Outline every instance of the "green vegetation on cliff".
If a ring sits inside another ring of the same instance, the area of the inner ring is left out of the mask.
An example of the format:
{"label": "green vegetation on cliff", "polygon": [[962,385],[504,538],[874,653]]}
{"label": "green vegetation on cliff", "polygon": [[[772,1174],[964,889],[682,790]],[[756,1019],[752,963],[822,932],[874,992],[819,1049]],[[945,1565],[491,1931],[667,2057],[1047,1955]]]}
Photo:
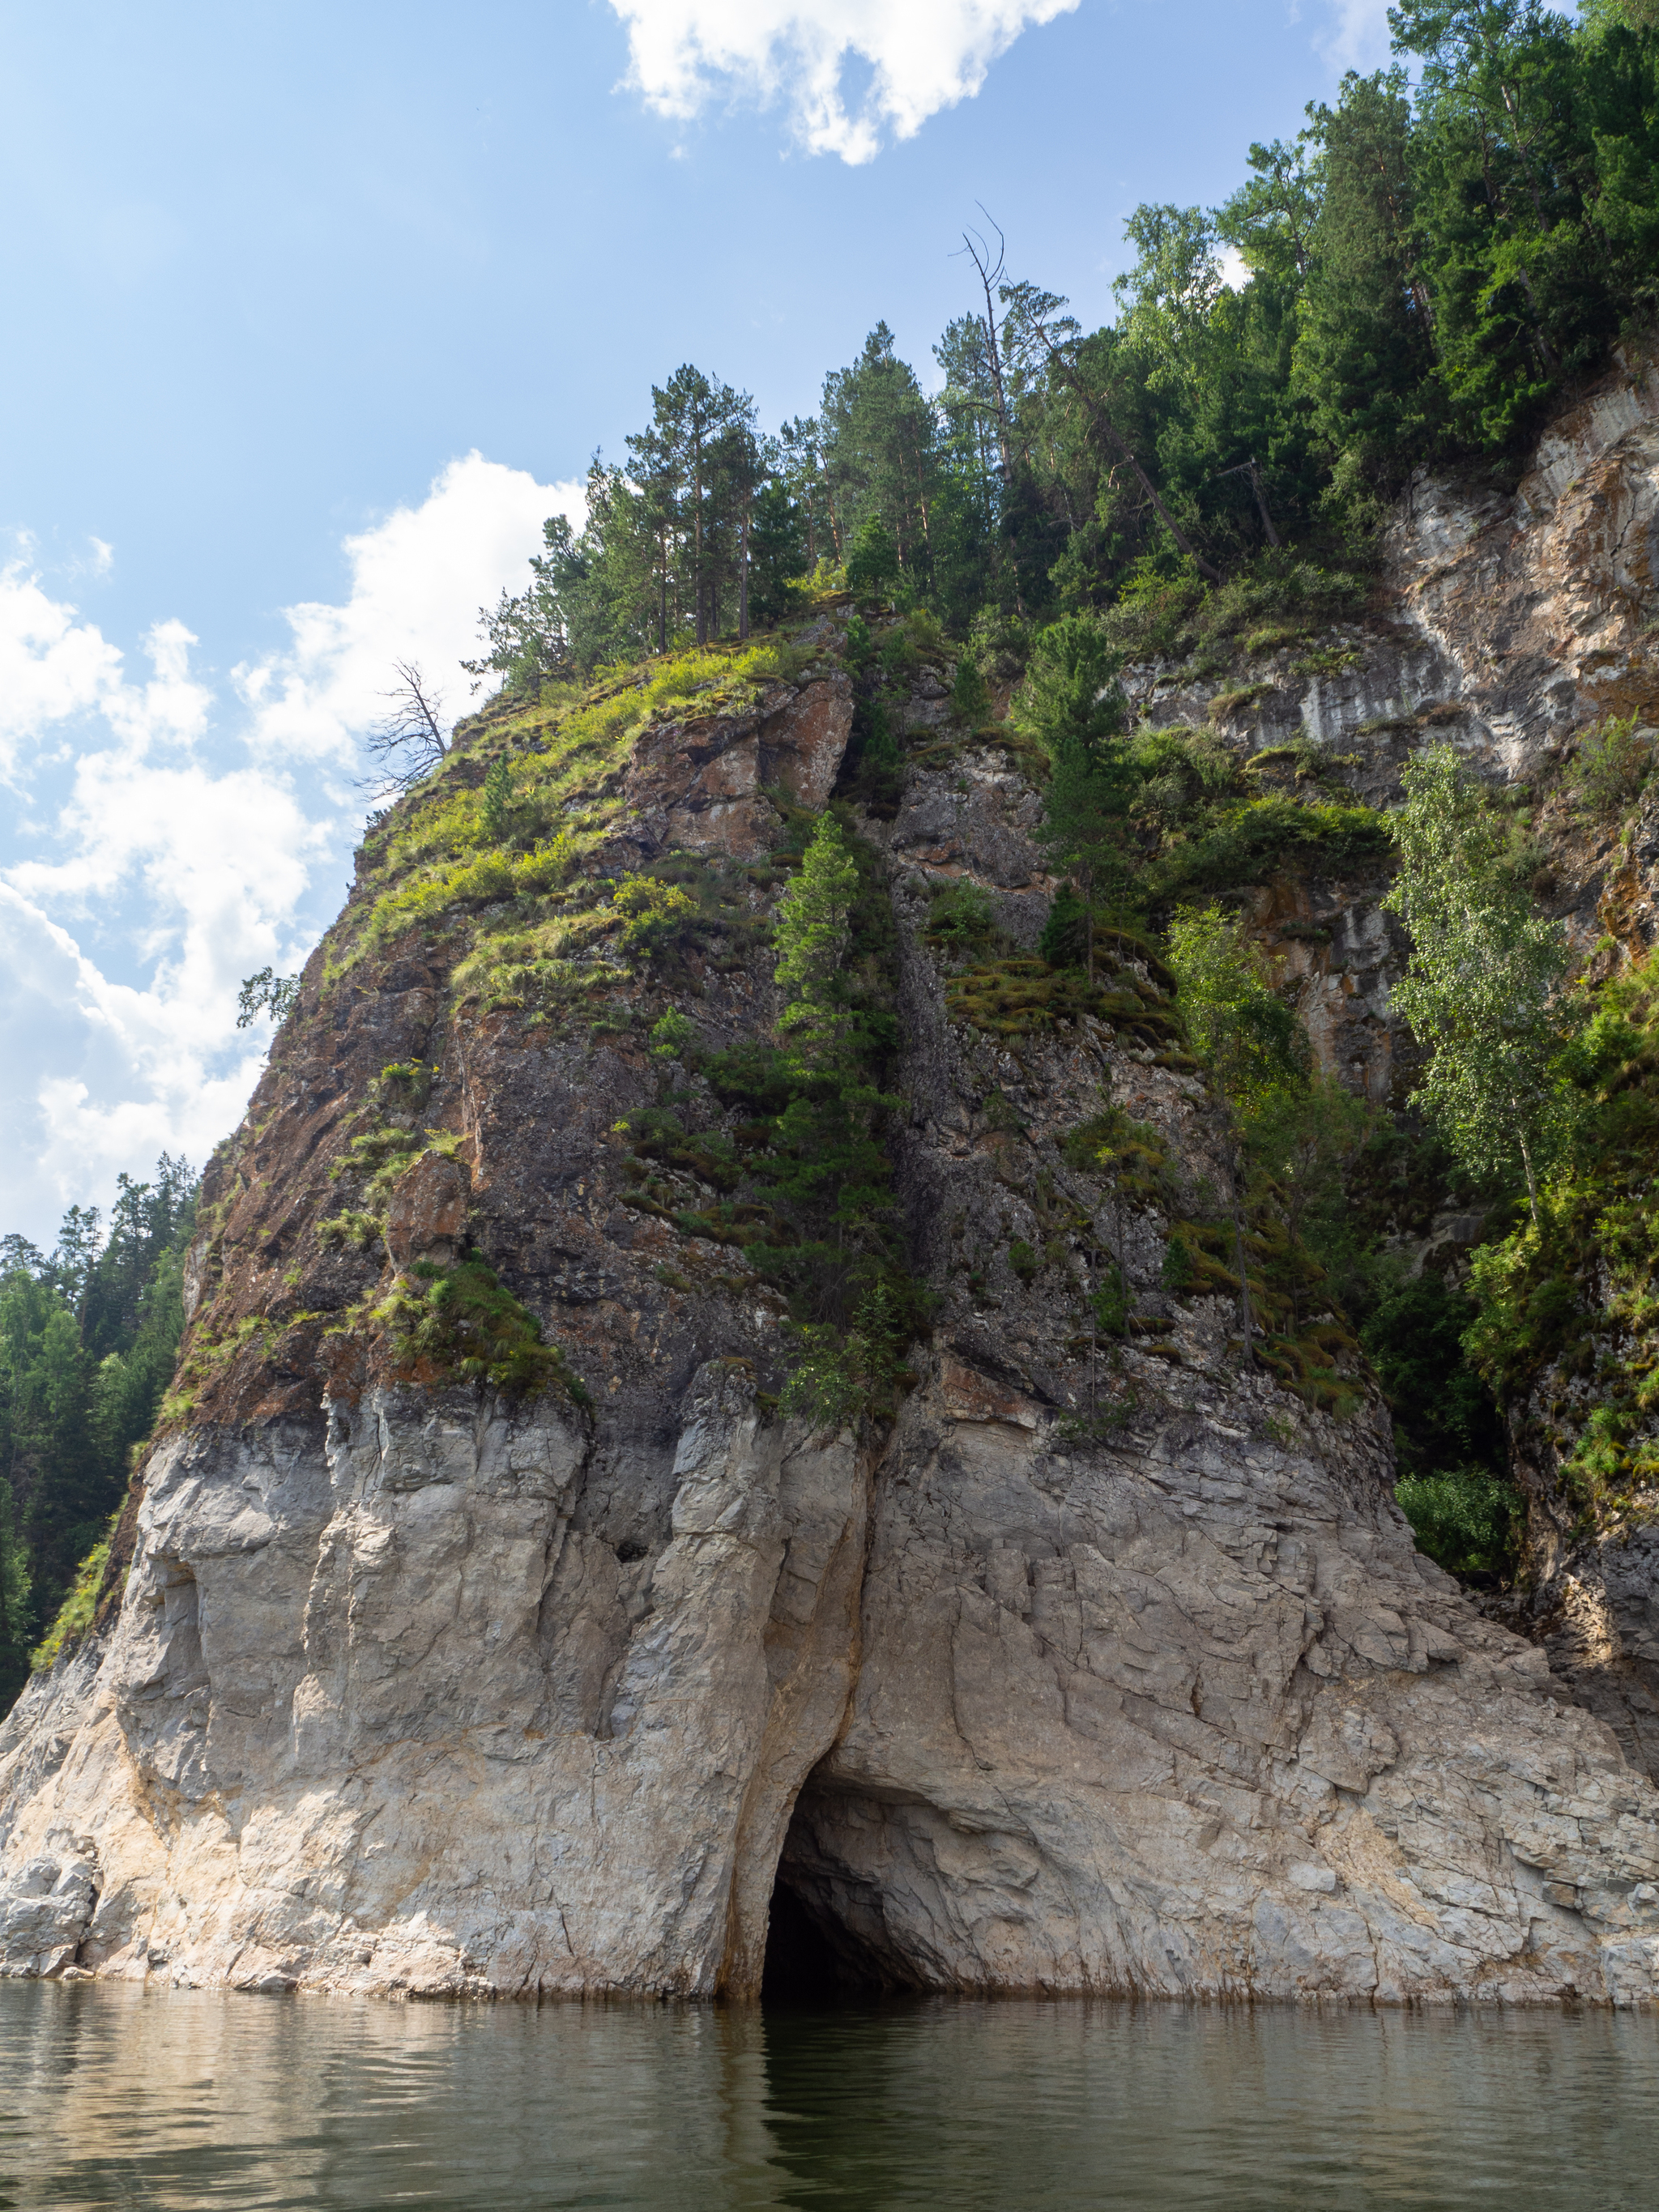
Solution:
{"label": "green vegetation on cliff", "polygon": [[[1008,1044],[1090,1014],[1168,1066],[1206,1072],[1231,1113],[1235,1188],[1171,1236],[1169,1290],[1236,1297],[1243,1351],[1312,1406],[1346,1410],[1370,1361],[1396,1406],[1403,1498],[1425,1543],[1462,1571],[1501,1568],[1514,1535],[1492,1391],[1539,1429],[1590,1521],[1618,1512],[1658,1474],[1647,1275],[1658,1245],[1645,1184],[1655,1002],[1644,970],[1607,988],[1576,1039],[1558,935],[1531,912],[1509,827],[1440,755],[1415,767],[1398,824],[1359,802],[1329,757],[1238,737],[1267,716],[1283,678],[1334,677],[1354,660],[1380,519],[1416,466],[1457,462],[1504,478],[1545,417],[1659,307],[1659,24],[1644,0],[1594,0],[1575,22],[1529,0],[1406,0],[1391,15],[1401,68],[1349,77],[1293,142],[1249,147],[1245,180],[1223,207],[1140,206],[1112,321],[1088,332],[1035,280],[1002,282],[939,336],[932,398],[882,323],[823,385],[819,412],[763,432],[750,397],[689,364],[665,378],[621,462],[594,461],[584,529],[551,519],[526,589],[487,612],[477,672],[501,688],[366,840],[364,892],[328,946],[325,985],[410,935],[445,953],[457,1004],[565,1036],[623,1039],[652,1054],[661,1095],[627,1124],[631,1200],[787,1310],[795,1361],[785,1404],[824,1422],[890,1407],[925,1300],[904,1269],[885,1148],[894,1060],[892,917],[854,811],[890,819],[909,763],[935,769],[996,746],[1042,790],[1042,844],[1063,883],[1037,952],[999,937],[989,902],[969,884],[939,893],[928,916],[951,1014]],[[52,1650],[84,1625],[95,1550],[161,1401],[179,1340],[191,1179],[165,1159],[155,1187],[124,1183],[106,1245],[95,1215],[72,1210],[52,1257],[9,1238],[0,1271],[0,1701],[52,1620]],[[757,867],[673,852],[616,873],[622,771],[647,730],[751,711],[833,649],[854,683],[854,733],[835,808],[812,820],[779,799],[778,848]],[[1397,842],[1416,959],[1399,1005],[1431,1056],[1406,1126],[1317,1078],[1289,1011],[1239,923],[1239,894],[1278,883],[1383,875]],[[404,1361],[514,1388],[580,1386],[481,1256],[405,1269],[377,1317]],[[373,1249],[397,1179],[446,1137],[420,1127],[420,1068],[387,1069],[347,1149],[325,1247]],[[1508,1232],[1478,1254],[1469,1289],[1401,1274],[1398,1196],[1429,1159]],[[787,1005],[772,1040],[717,1049],[677,1001],[688,975],[764,957]],[[1652,771],[1647,733],[1612,722],[1576,761],[1575,800],[1588,819],[1616,820]],[[1213,691],[1203,727],[1131,727],[1117,672],[1148,660]],[[1109,1109],[1073,1136],[1077,1161],[1164,1193],[1147,1139]],[[900,713],[924,669],[947,711],[908,739]],[[838,607],[841,646],[796,643],[790,623]],[[293,987],[265,970],[244,997],[285,1014]],[[1097,1316],[1111,1336],[1129,1327],[1121,1278]],[[196,1373],[234,1348],[202,1335]]]}
{"label": "green vegetation on cliff", "polygon": [[132,1449],[149,1435],[172,1372],[183,1325],[182,1261],[193,1217],[196,1182],[186,1164],[162,1156],[152,1184],[121,1176],[106,1233],[98,1208],[70,1207],[50,1256],[14,1233],[0,1242],[0,1711],[9,1705],[28,1670],[30,1649],[46,1634],[125,1492]]}
{"label": "green vegetation on cliff", "polygon": [[1653,1168],[1659,1153],[1659,966],[1650,959],[1603,986],[1584,1031],[1565,1064],[1575,1109],[1559,1170],[1543,1182],[1534,1215],[1475,1255],[1473,1283],[1480,1310],[1469,1339],[1478,1366],[1515,1408],[1523,1438],[1551,1462],[1588,1531],[1620,1520],[1659,1487],[1659,1305],[1652,1287],[1659,1249],[1659,1198]]}
{"label": "green vegetation on cliff", "polygon": [[[671,1221],[684,1237],[727,1248],[748,1282],[779,1295],[787,1309],[790,1360],[781,1407],[823,1428],[892,1410],[905,1347],[921,1318],[922,1296],[904,1267],[885,1133],[887,1116],[902,1103],[884,1085],[899,1043],[892,1003],[895,927],[876,854],[832,809],[815,819],[797,813],[775,862],[789,871],[771,928],[775,980],[786,999],[775,1041],[711,1050],[686,1016],[665,1017],[653,1034],[665,1065],[661,1103],[629,1118],[635,1206]],[[699,1133],[696,1091],[676,1080],[678,1066],[736,1115],[730,1127]],[[690,1205],[653,1168],[691,1175],[713,1197]]]}

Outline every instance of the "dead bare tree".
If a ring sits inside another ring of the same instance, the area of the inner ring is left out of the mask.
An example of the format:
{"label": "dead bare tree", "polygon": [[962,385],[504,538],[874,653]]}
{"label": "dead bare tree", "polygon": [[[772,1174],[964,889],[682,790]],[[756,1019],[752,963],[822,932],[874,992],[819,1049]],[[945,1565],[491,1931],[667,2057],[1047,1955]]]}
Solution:
{"label": "dead bare tree", "polygon": [[976,204],[998,237],[999,252],[993,261],[987,242],[980,234],[963,230],[963,252],[971,258],[981,282],[987,307],[983,323],[987,344],[987,362],[997,418],[1000,465],[1005,492],[1012,483],[1013,465],[1013,438],[1005,385],[994,289],[1000,282],[1006,267],[1006,240],[1000,228],[980,203]]}
{"label": "dead bare tree", "polygon": [[1248,477],[1269,544],[1276,550],[1282,547],[1282,540],[1275,526],[1264,492],[1260,465],[1253,454],[1247,461],[1217,474],[1211,481],[1219,481],[1242,473]]}
{"label": "dead bare tree", "polygon": [[380,696],[389,702],[389,711],[367,736],[364,748],[373,766],[361,787],[384,793],[405,792],[436,768],[448,753],[451,732],[445,721],[442,694],[428,684],[417,663],[398,661],[392,666],[398,681],[394,688]]}

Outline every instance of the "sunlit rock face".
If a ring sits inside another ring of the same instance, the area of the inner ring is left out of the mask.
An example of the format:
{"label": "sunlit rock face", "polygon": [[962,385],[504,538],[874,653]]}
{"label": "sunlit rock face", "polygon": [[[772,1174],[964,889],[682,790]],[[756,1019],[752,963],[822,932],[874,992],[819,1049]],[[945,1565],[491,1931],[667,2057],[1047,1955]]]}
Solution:
{"label": "sunlit rock face", "polygon": [[[1361,1376],[1348,1419],[1316,1413],[1239,1362],[1232,1304],[1167,1291],[1168,1200],[1124,1201],[1063,1143],[1109,1097],[1166,1146],[1175,1187],[1218,1187],[1229,1170],[1223,1121],[1197,1075],[1092,1014],[1012,1040],[954,1018],[928,912],[942,885],[978,883],[1011,941],[1034,945],[1053,889],[1033,839],[1040,799],[1006,750],[915,766],[895,806],[866,821],[896,928],[894,988],[904,1045],[889,1141],[910,1264],[934,1299],[894,1425],[817,1436],[778,1415],[781,1301],[674,1215],[696,1192],[642,1206],[618,1122],[676,1089],[688,1127],[718,1133],[732,1115],[622,1017],[649,976],[593,967],[617,1018],[582,1029],[455,992],[449,940],[410,932],[331,984],[320,954],[243,1128],[214,1167],[190,1281],[189,1383],[130,1507],[101,1626],[0,1727],[0,1958],[8,1972],[406,1994],[757,1994],[777,1890],[842,1974],[873,1986],[1352,1999],[1652,2002],[1659,1960],[1659,1804],[1630,1715],[1653,1613],[1646,1559],[1557,1565],[1606,1600],[1565,1607],[1547,1648],[1493,1622],[1419,1555],[1394,1501],[1389,1420]],[[1514,776],[1633,684],[1608,584],[1643,559],[1656,474],[1647,370],[1565,420],[1515,495],[1419,484],[1393,541],[1389,611],[1352,627],[1354,659],[1338,673],[1275,679],[1227,740],[1256,753],[1289,734],[1355,756],[1358,787],[1384,799],[1425,729],[1447,730],[1495,775]],[[849,740],[853,696],[826,620],[816,665],[743,709],[653,723],[615,782],[611,876],[688,851],[737,871],[757,921],[769,912],[781,806],[822,806]],[[1410,1066],[1387,1002],[1404,951],[1380,912],[1381,877],[1256,898],[1255,927],[1290,961],[1324,1062],[1382,1100]],[[394,1358],[368,1319],[403,1270],[480,1255],[559,1345],[584,1390],[520,1395]],[[397,1177],[374,1234],[343,1234],[337,1169],[390,1064],[431,1071],[414,1121],[444,1137]],[[763,957],[702,963],[689,1004],[713,1046],[769,1036],[780,1002]],[[1102,1254],[1116,1255],[1136,1324],[1109,1364],[1080,1315]],[[1130,689],[1158,720],[1203,720],[1212,700],[1143,668]],[[1609,858],[1564,846],[1563,910],[1594,915]],[[907,728],[943,727],[940,672],[921,670]],[[1479,1229],[1430,1224],[1425,1247]]]}

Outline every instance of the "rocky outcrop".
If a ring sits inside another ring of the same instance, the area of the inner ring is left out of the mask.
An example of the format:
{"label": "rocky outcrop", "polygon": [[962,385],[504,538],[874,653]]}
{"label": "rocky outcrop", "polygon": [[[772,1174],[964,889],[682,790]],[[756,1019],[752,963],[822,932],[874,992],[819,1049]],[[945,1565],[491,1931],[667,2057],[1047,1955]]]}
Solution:
{"label": "rocky outcrop", "polygon": [[[127,1519],[131,1571],[96,1638],[32,1686],[0,1734],[0,1957],[7,1972],[398,1993],[755,1995],[778,1883],[849,1972],[879,1986],[1404,2000],[1653,2002],[1659,1980],[1659,1794],[1632,1761],[1645,1747],[1565,1661],[1492,1620],[1416,1552],[1392,1496],[1389,1425],[1360,1376],[1341,1419],[1241,1369],[1228,1300],[1166,1287],[1175,1198],[1229,1177],[1225,1133],[1192,1065],[1092,1013],[1014,1039],[955,1019],[928,915],[941,887],[978,883],[1010,942],[1033,944],[1049,896],[1018,757],[989,744],[912,770],[893,816],[864,823],[892,906],[905,1105],[889,1136],[913,1269],[930,1287],[933,1319],[890,1429],[823,1436],[777,1417],[782,1302],[698,1212],[713,1153],[683,1148],[647,1192],[617,1124],[671,1100],[691,1137],[731,1134],[744,1113],[653,1046],[664,988],[608,943],[547,965],[557,1019],[508,988],[459,990],[460,935],[443,921],[381,944],[363,934],[374,871],[365,874],[208,1194],[179,1393]],[[761,941],[787,805],[823,805],[852,726],[832,617],[799,675],[738,709],[679,710],[641,730],[607,792],[606,872],[692,854],[724,902],[726,952],[688,954],[673,998],[712,1052],[765,1036],[779,1009]],[[1421,485],[1398,560],[1420,562],[1431,515],[1442,570],[1389,629],[1357,626],[1345,665],[1274,685],[1231,740],[1258,750],[1279,729],[1358,755],[1363,788],[1382,795],[1429,714],[1509,775],[1602,696],[1581,668],[1567,720],[1483,690],[1477,625],[1534,588],[1536,547],[1583,539],[1569,479],[1541,525],[1513,508],[1473,536]],[[1291,958],[1327,1060],[1382,1097],[1401,1074],[1386,995],[1399,958],[1369,878],[1259,897],[1257,925]],[[520,1395],[392,1344],[388,1299],[467,1255],[556,1338],[574,1383]],[[1127,1200],[1066,1141],[1109,1100],[1164,1150],[1166,1180]],[[1636,1566],[1579,1638],[1606,1680],[1652,1617]],[[1158,720],[1207,716],[1216,695],[1142,670],[1137,696]],[[1121,1278],[1129,1334],[1108,1358],[1088,1317],[1092,1293]],[[907,727],[942,729],[944,685],[924,671]],[[1608,556],[1633,574],[1630,529],[1609,523]],[[1459,599],[1458,562],[1500,565]],[[1615,465],[1640,507],[1635,444]]]}
{"label": "rocky outcrop", "polygon": [[[1397,797],[1401,764],[1429,736],[1453,741],[1488,779],[1529,808],[1542,863],[1534,889],[1541,904],[1564,920],[1585,970],[1603,976],[1659,944],[1659,801],[1650,790],[1623,823],[1598,820],[1574,805],[1563,775],[1577,742],[1613,714],[1659,728],[1659,365],[1650,343],[1632,342],[1607,374],[1552,423],[1519,480],[1419,474],[1389,529],[1378,604],[1366,619],[1338,625],[1311,657],[1283,644],[1250,663],[1251,681],[1152,663],[1129,672],[1137,710],[1155,723],[1211,724],[1242,756],[1296,746],[1331,764],[1335,781],[1376,805]],[[1574,1434],[1549,1408],[1588,1410],[1595,1394],[1552,1371],[1512,1410],[1513,1468],[1528,1498],[1527,1587],[1493,1607],[1504,1623],[1538,1640],[1564,1690],[1612,1725],[1631,1760],[1659,1780],[1659,1591],[1647,1498],[1613,1530],[1590,1531],[1562,1471]],[[1252,928],[1298,991],[1299,1008],[1321,1064],[1378,1103],[1399,1103],[1416,1073],[1416,1053],[1389,1009],[1407,950],[1397,924],[1379,907],[1386,878],[1275,884],[1249,895]],[[1414,1267],[1458,1267],[1484,1231],[1481,1214],[1449,1208],[1407,1226]],[[1593,1306],[1605,1286],[1584,1286]]]}
{"label": "rocky outcrop", "polygon": [[878,1486],[859,1680],[845,1731],[804,1791],[782,1870],[855,1963],[873,1961],[895,1983],[948,1987],[1433,1999],[1467,1995],[1524,2001],[1573,1991],[1620,2002],[1650,1998],[1656,1921],[1654,1798],[1594,1721],[1549,1698],[1543,1656],[1476,1618],[1450,1581],[1413,1553],[1387,1500],[1380,1435],[1275,1439],[1272,1408],[1249,1392],[1190,1389],[1188,1409],[1102,1454],[1059,1449],[1027,1401],[945,1375],[911,1401]]}
{"label": "rocky outcrop", "polygon": [[850,735],[853,706],[850,683],[837,666],[799,687],[769,696],[760,709],[744,717],[719,714],[670,722],[650,732],[637,749],[627,780],[629,805],[624,837],[637,848],[724,853],[750,862],[765,855],[775,836],[777,817],[765,793],[774,787],[816,812],[824,805],[836,781]]}
{"label": "rocky outcrop", "polygon": [[71,1667],[39,1713],[20,1709],[11,1732],[26,1747],[49,1730],[64,1746],[48,1786],[15,1791],[0,1938],[11,1972],[86,1970],[276,1987],[503,1993],[615,1989],[709,1996],[732,1978],[757,1980],[774,1864],[796,1791],[838,1731],[851,1679],[869,1473],[849,1442],[810,1443],[757,1420],[752,1381],[716,1361],[694,1376],[669,1474],[672,1494],[665,1542],[634,1559],[580,1526],[576,1510],[592,1456],[585,1425],[552,1414],[370,1397],[318,1430],[276,1422],[248,1437],[184,1437],[157,1457],[146,1492],[143,1547],[101,1668]]}
{"label": "rocky outcrop", "polygon": [[1010,1370],[937,1356],[880,1460],[760,1420],[744,1369],[705,1363],[683,1402],[662,1540],[633,1556],[592,1528],[595,1437],[563,1415],[373,1395],[318,1429],[277,1421],[248,1435],[181,1437],[151,1468],[137,1560],[113,1636],[32,1692],[9,1724],[3,1918],[7,1968],[400,1993],[754,1992],[775,1878],[785,1882],[862,1977],[917,1987],[1648,2002],[1659,1945],[1659,1802],[1596,1720],[1553,1697],[1542,1655],[1487,1621],[1413,1549],[1390,1499],[1382,1431],[1285,1414],[1268,1388],[1201,1376],[1109,1449],[1057,1437],[1054,1410]]}

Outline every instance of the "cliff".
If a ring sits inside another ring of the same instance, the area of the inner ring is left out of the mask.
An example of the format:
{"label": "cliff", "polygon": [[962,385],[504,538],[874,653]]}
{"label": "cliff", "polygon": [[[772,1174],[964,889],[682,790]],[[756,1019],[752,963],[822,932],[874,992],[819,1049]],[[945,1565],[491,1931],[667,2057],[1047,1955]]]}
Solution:
{"label": "cliff", "polygon": [[[1031,838],[1040,802],[1007,733],[952,732],[941,664],[898,654],[908,763],[883,795],[848,770],[854,702],[842,611],[745,657],[696,656],[579,698],[491,708],[437,780],[378,825],[242,1126],[209,1176],[181,1374],[127,1517],[97,1634],[29,1690],[0,1733],[0,1954],[8,1972],[424,1994],[757,1993],[776,1887],[849,1972],[885,1987],[1650,2003],[1659,1968],[1659,1794],[1638,1763],[1652,1584],[1626,1546],[1617,1640],[1590,1651],[1512,1632],[1418,1553],[1395,1500],[1389,1417],[1335,1317],[1316,1316],[1273,1366],[1241,1363],[1227,1249],[1203,1224],[1228,1174],[1224,1120],[1180,1041],[1154,949],[1122,937],[1098,988],[1044,996],[1028,962],[1052,893]],[[1518,489],[1419,483],[1390,543],[1388,599],[1306,645],[1259,641],[1248,669],[1146,658],[1128,676],[1147,720],[1212,727],[1242,762],[1300,746],[1382,800],[1425,728],[1450,731],[1493,778],[1524,784],[1600,714],[1649,707],[1643,621],[1659,482],[1655,376],[1636,362],[1559,423]],[[769,949],[780,897],[839,778],[868,896],[855,951],[892,1038],[881,1128],[908,1266],[928,1307],[884,1418],[817,1431],[779,1409],[787,1295],[755,1243],[778,1125],[758,1052],[781,1012]],[[1388,1008],[1403,949],[1379,910],[1383,864],[1355,845],[1265,882],[1248,901],[1328,1065],[1382,1102],[1410,1065]],[[1553,896],[1590,950],[1611,889],[1634,943],[1650,928],[1647,853],[1594,849],[1562,816]],[[1613,1536],[1597,1530],[1551,1554],[1546,1580],[1607,1581]],[[1480,1225],[1445,1209],[1409,1226],[1420,1253],[1472,1243]],[[1550,1467],[1532,1477],[1539,1528],[1557,1511]],[[1101,1339],[1101,1293],[1120,1298],[1121,1336]]]}

